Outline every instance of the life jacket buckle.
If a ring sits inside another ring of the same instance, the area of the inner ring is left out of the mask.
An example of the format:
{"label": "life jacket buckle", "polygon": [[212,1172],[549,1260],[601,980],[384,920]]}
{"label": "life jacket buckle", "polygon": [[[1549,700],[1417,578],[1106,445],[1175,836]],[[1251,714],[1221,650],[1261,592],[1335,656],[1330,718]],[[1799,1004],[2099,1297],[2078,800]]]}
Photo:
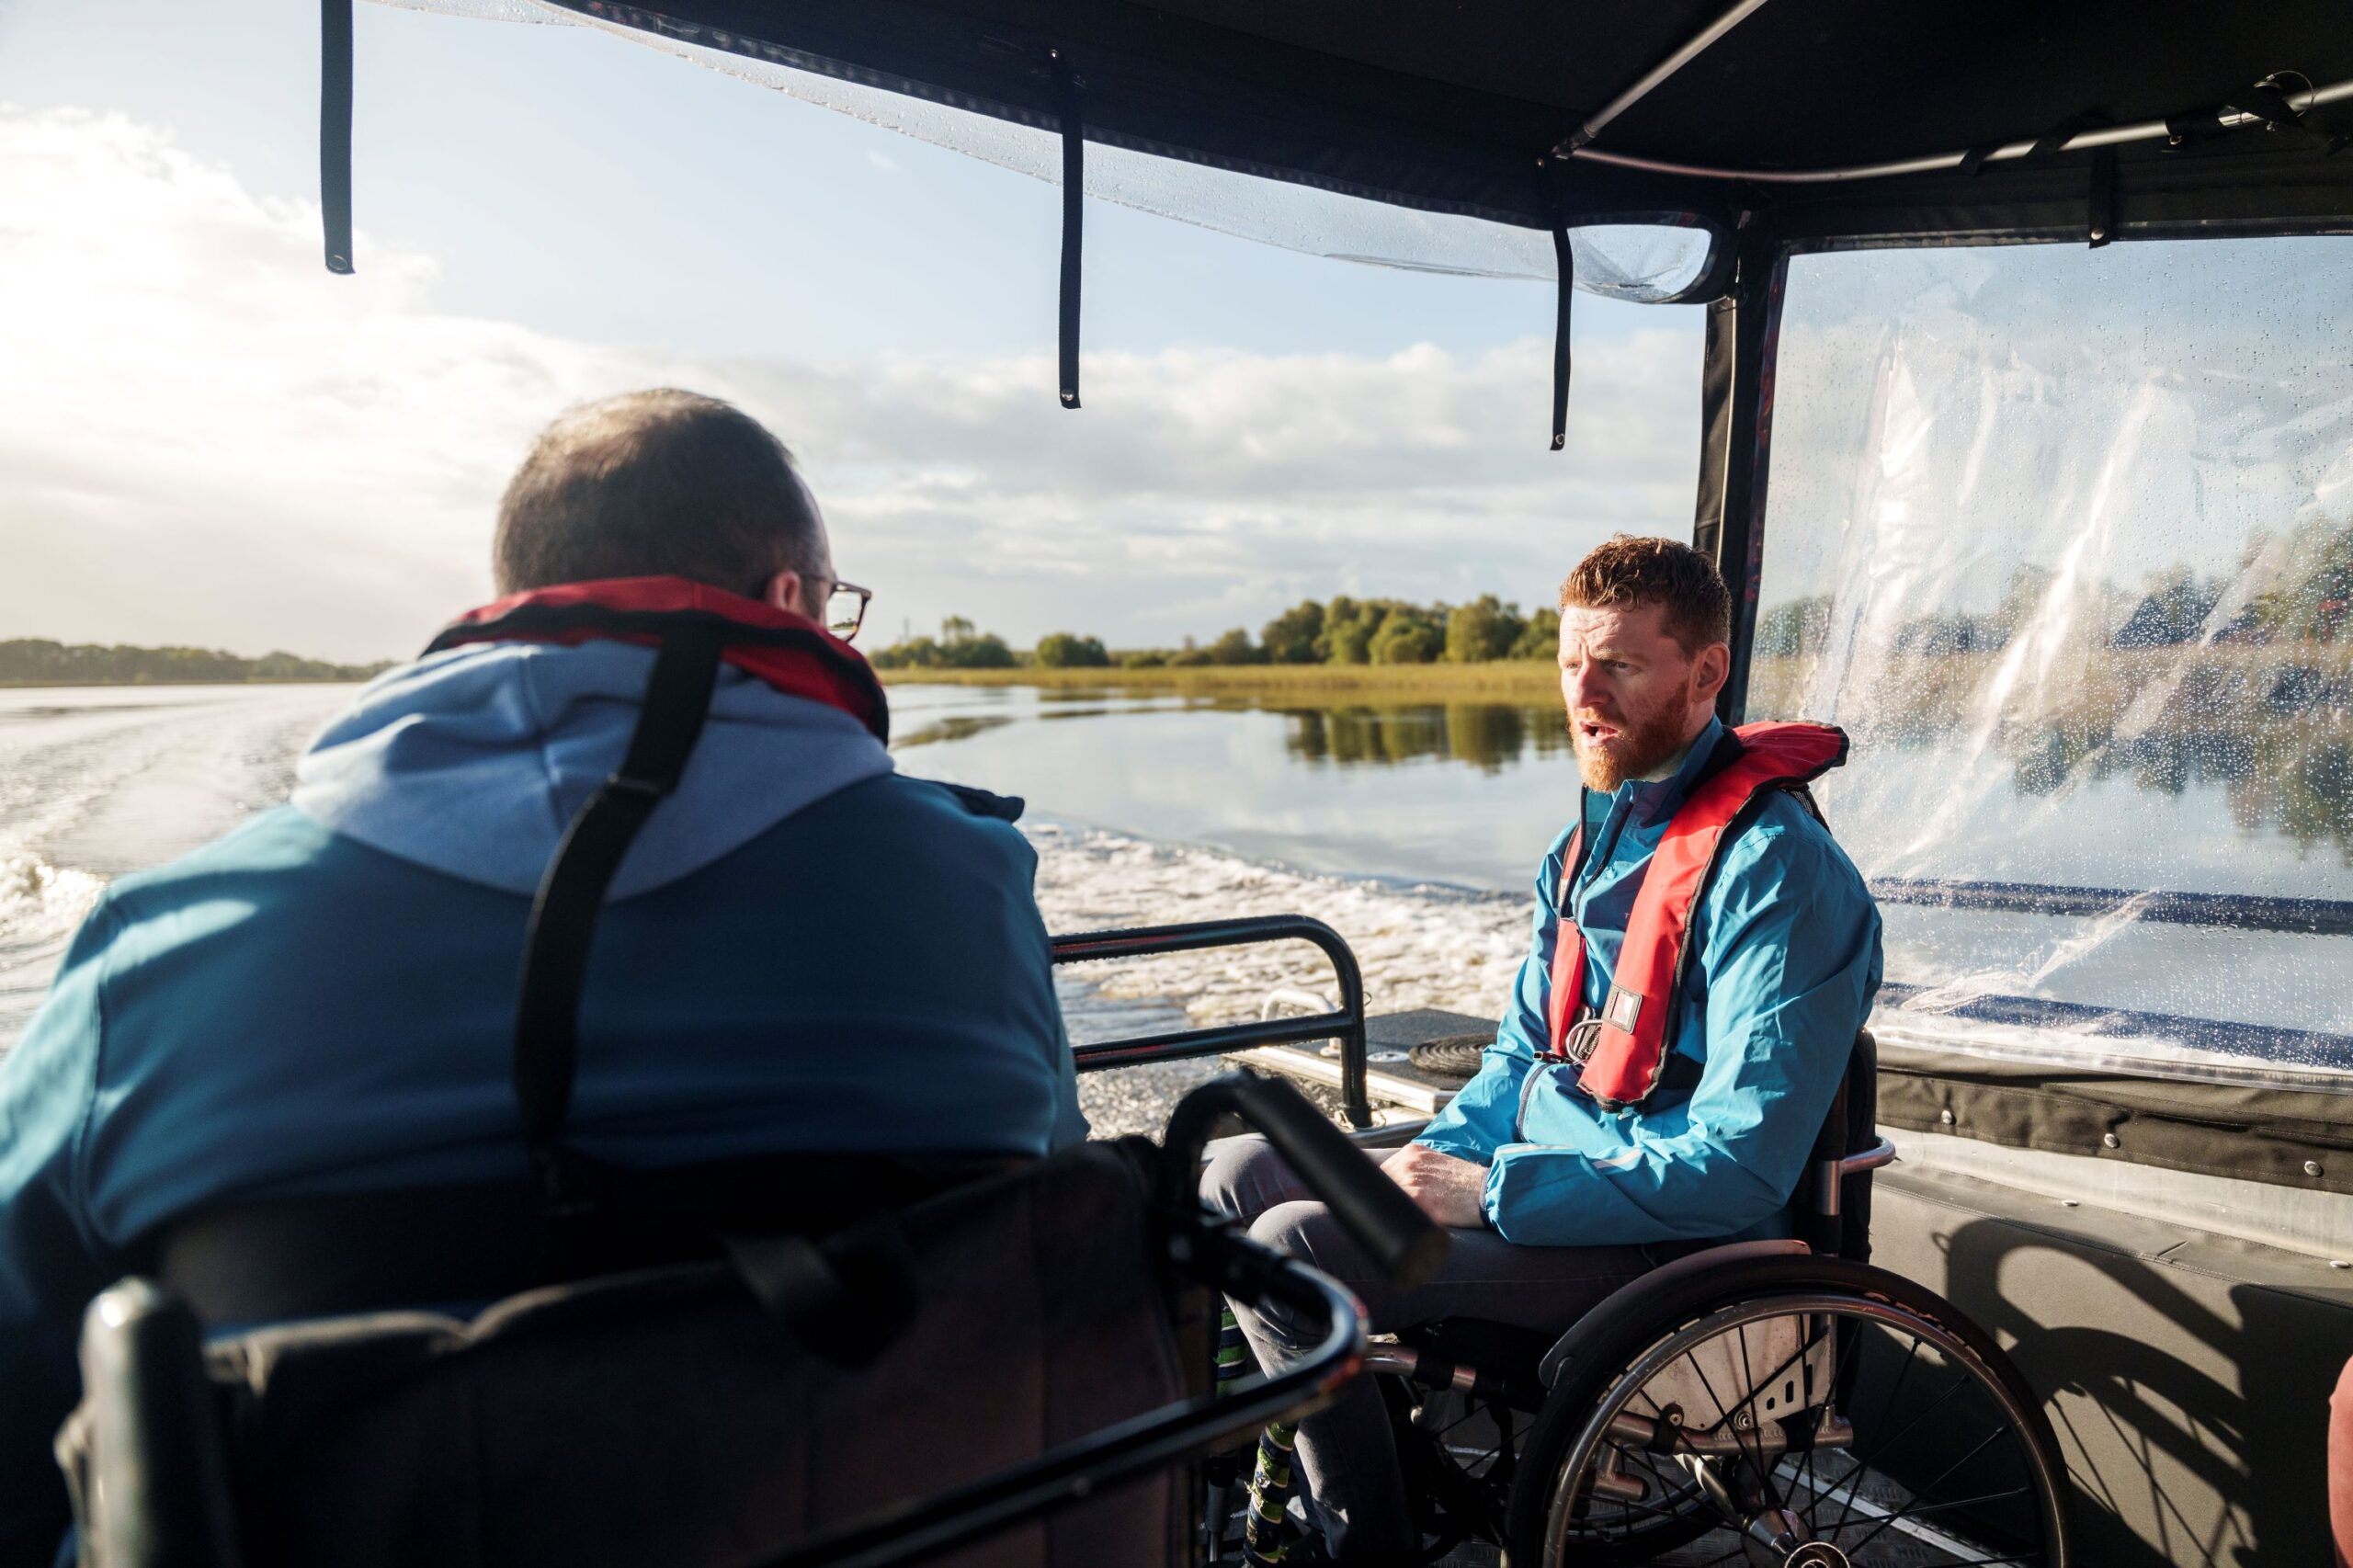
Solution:
{"label": "life jacket buckle", "polygon": [[1581,1070],[1588,1063],[1597,1047],[1605,1021],[1600,1016],[1589,1015],[1571,1025],[1560,1052],[1563,1059],[1574,1062]]}

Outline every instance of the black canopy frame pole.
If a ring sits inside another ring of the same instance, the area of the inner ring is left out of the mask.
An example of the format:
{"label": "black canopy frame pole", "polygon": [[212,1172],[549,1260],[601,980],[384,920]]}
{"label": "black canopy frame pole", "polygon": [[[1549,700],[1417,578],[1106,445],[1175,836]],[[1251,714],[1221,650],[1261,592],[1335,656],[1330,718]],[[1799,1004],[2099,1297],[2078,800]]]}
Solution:
{"label": "black canopy frame pole", "polygon": [[1701,453],[1693,538],[1694,548],[1713,561],[1732,591],[1731,670],[1717,706],[1726,723],[1738,723],[1745,712],[1760,587],[1775,360],[1787,271],[1787,250],[1753,217],[1739,233],[1732,291],[1707,308],[1701,388]]}
{"label": "black canopy frame pole", "polygon": [[1592,142],[1602,130],[1717,42],[1735,26],[1764,5],[1767,0],[1739,0],[1730,9],[1590,116],[1555,149],[1555,156],[1566,156]]}
{"label": "black canopy frame pole", "polygon": [[[2178,115],[2077,131],[2052,146],[2047,137],[2026,136],[1987,148],[1970,149],[1865,165],[1810,169],[1735,168],[1688,164],[1563,143],[1561,155],[1641,172],[1689,178],[1786,185],[1814,185],[1936,173],[2055,153],[2103,150],[2137,142],[2162,142],[2177,144],[2209,133],[2279,121],[2248,109],[2227,105]],[[2353,78],[2293,93],[2279,90],[2273,78],[2249,88],[2250,93],[2272,92],[2296,118],[2315,108],[2353,99]]]}
{"label": "black canopy frame pole", "polygon": [[332,274],[352,274],[352,153],[355,0],[321,0],[321,48],[320,187],[325,267]]}

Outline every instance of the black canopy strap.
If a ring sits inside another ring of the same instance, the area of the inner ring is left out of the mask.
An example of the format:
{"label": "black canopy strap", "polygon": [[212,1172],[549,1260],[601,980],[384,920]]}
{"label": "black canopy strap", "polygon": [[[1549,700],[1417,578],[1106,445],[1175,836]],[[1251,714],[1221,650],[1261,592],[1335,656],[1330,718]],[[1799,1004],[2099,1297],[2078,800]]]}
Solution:
{"label": "black canopy strap", "polygon": [[1965,176],[1976,176],[1992,153],[1998,150],[2000,143],[1984,143],[1971,148],[1965,152],[1957,166],[1958,172]]}
{"label": "black canopy strap", "polygon": [[1084,177],[1084,127],[1078,82],[1066,52],[1057,49],[1050,51],[1062,139],[1063,222],[1061,254],[1058,337],[1060,399],[1063,408],[1079,408],[1079,362]]}
{"label": "black canopy strap", "polygon": [[353,0],[321,0],[321,72],[320,185],[325,265],[330,273],[352,274],[351,155],[353,108]]}
{"label": "black canopy strap", "polygon": [[2258,83],[2234,96],[2225,108],[2252,117],[2272,131],[2287,133],[2293,140],[2319,148],[2325,155],[2332,155],[2344,148],[2351,139],[2345,135],[2333,133],[2314,121],[2309,111],[2298,109],[2276,83]]}
{"label": "black canopy strap", "polygon": [[708,716],[725,640],[718,630],[683,627],[664,636],[624,761],[574,816],[539,888],[527,928],[511,1071],[527,1146],[544,1186],[551,1223],[584,1219],[602,1202],[596,1172],[563,1141],[576,1072],[578,1012],[589,951],[607,892],[631,843],[661,800],[675,790]]}
{"label": "black canopy strap", "polygon": [[[2115,234],[2114,212],[2115,161],[2112,148],[2102,147],[2088,150],[2086,241],[2091,249],[2109,244]],[[2045,159],[2067,152],[2066,142],[2084,131],[2110,124],[2108,115],[2095,108],[2075,115],[2059,122],[2039,138],[2026,155],[2029,161]]]}
{"label": "black canopy strap", "polygon": [[1556,256],[1557,289],[1555,337],[1553,348],[1551,450],[1559,451],[1564,448],[1572,365],[1572,308],[1574,292],[1574,260],[1570,233],[1565,224],[1556,222],[1552,234]]}
{"label": "black canopy strap", "polygon": [[2113,148],[2102,147],[2093,151],[2088,167],[2086,206],[2086,248],[2100,248],[2115,238],[2116,159]]}
{"label": "black canopy strap", "polygon": [[2247,115],[2273,130],[2303,130],[2302,116],[2278,86],[2267,82],[2255,84],[2233,96],[2224,109]]}

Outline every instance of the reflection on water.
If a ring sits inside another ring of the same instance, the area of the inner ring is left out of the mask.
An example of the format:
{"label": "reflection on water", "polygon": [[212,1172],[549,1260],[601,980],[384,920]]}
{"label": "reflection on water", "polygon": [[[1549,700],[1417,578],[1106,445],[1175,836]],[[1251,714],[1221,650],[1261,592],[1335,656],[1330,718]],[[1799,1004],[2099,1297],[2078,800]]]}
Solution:
{"label": "reflection on water", "polygon": [[1291,728],[1286,743],[1290,755],[1307,763],[1342,766],[1397,764],[1432,757],[1464,762],[1492,773],[1532,756],[1568,752],[1570,741],[1559,710],[1483,703],[1286,709],[1282,710]]}
{"label": "reflection on water", "polygon": [[[2353,869],[2353,652],[2333,644],[2126,649],[2079,640],[2040,651],[2032,662],[2011,651],[1914,653],[1872,665],[1816,652],[1756,661],[1751,707],[1775,716],[1834,715],[1853,735],[1859,756],[1892,749],[1914,756],[1919,784],[1912,803],[2000,787],[2019,801],[2063,801],[2088,788],[2116,784],[2153,798],[2210,793],[2222,803],[2222,820],[2239,840],[2293,846],[2297,861],[2324,851]],[[2162,865],[2166,850],[2149,845],[2138,858],[2146,866]],[[2118,875],[2132,881],[2131,862]]]}
{"label": "reflection on water", "polygon": [[896,745],[906,770],[1027,798],[1033,818],[1113,830],[1158,842],[1206,846],[1319,872],[1474,888],[1524,890],[1545,848],[1574,811],[1577,784],[1558,711],[1496,703],[1358,702],[1332,706],[1243,695],[1148,695],[1101,688],[1048,690],[896,685],[890,696],[903,738]]}
{"label": "reflection on water", "polygon": [[968,739],[974,735],[1013,722],[1009,715],[953,715],[893,737],[892,749],[901,750]]}
{"label": "reflection on water", "polygon": [[2054,728],[2023,746],[2015,759],[2015,786],[2023,795],[2052,795],[2074,781],[2125,778],[2140,791],[2176,798],[2200,786],[2221,786],[2233,825],[2245,835],[2275,835],[2294,844],[2300,853],[2333,846],[2343,865],[2353,869],[2353,735],[2341,727],[2301,723],[2265,726],[2257,735],[2208,731],[2177,734],[2143,734],[2103,744],[2097,737]]}

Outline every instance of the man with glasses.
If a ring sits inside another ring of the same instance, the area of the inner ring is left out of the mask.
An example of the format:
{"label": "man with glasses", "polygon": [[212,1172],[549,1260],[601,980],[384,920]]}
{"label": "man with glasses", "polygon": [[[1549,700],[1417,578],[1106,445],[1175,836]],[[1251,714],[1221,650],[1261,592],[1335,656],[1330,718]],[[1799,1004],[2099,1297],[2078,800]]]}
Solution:
{"label": "man with glasses", "polygon": [[0,1563],[48,1560],[67,1511],[48,1444],[75,1397],[75,1325],[93,1293],[151,1261],[185,1216],[290,1198],[466,1188],[530,1176],[510,1074],[517,962],[535,892],[582,801],[623,768],[655,653],[599,611],[618,608],[733,631],[701,738],[619,866],[587,958],[567,1142],[601,1166],[649,1172],[813,1153],[840,1175],[915,1156],[1035,1156],[1085,1137],[1017,801],[896,775],[879,684],[850,647],[870,594],[838,578],[820,509],[774,435],[726,403],[665,389],[573,409],[544,432],[503,496],[493,558],[499,601],[460,619],[427,655],[372,681],[301,758],[291,801],[174,863],[114,882],[76,935],[46,1004],[0,1065]]}

